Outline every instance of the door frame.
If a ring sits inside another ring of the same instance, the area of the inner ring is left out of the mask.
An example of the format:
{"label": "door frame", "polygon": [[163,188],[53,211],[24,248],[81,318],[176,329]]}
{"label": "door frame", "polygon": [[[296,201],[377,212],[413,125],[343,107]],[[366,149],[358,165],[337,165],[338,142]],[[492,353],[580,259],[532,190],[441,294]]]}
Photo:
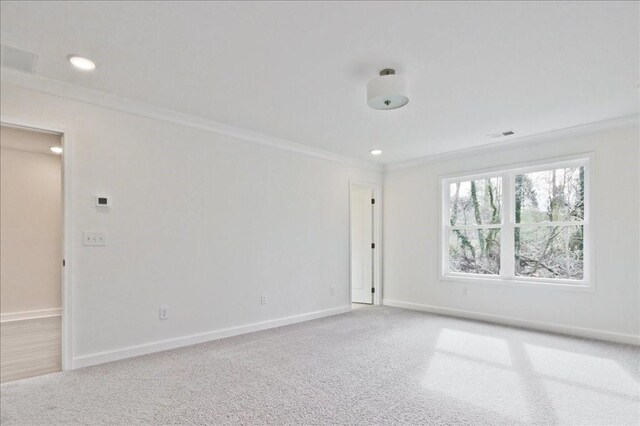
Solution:
{"label": "door frame", "polygon": [[21,118],[0,115],[0,124],[3,126],[60,135],[63,149],[61,157],[62,167],[62,214],[63,218],[62,225],[62,245],[64,266],[61,265],[61,291],[62,295],[61,312],[61,329],[62,341],[61,348],[62,370],[74,370],[73,356],[74,338],[73,303],[74,292],[71,266],[73,255],[72,245],[73,239],[72,231],[73,213],[71,200],[72,188],[72,173],[73,145],[70,131],[55,124],[39,122]]}
{"label": "door frame", "polygon": [[382,185],[377,183],[350,180],[349,183],[349,281],[349,306],[352,302],[352,270],[353,266],[351,261],[352,245],[353,244],[351,236],[352,225],[351,221],[352,211],[352,189],[354,185],[368,187],[372,190],[375,201],[373,205],[373,242],[375,245],[373,261],[373,286],[374,290],[373,299],[373,305],[380,305],[382,301],[382,204],[383,200]]}

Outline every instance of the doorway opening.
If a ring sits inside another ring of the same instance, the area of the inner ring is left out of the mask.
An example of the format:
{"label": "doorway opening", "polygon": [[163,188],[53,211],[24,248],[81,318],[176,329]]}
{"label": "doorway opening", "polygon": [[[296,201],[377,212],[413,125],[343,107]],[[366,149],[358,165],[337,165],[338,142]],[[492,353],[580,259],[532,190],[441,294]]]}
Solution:
{"label": "doorway opening", "polygon": [[63,367],[63,290],[64,238],[62,134],[3,124],[0,127],[0,234],[0,383],[60,371]]}
{"label": "doorway opening", "polygon": [[381,206],[381,186],[376,184],[350,182],[350,227],[351,303],[359,305],[366,304],[370,305],[380,304],[381,242],[381,216],[380,212]]}

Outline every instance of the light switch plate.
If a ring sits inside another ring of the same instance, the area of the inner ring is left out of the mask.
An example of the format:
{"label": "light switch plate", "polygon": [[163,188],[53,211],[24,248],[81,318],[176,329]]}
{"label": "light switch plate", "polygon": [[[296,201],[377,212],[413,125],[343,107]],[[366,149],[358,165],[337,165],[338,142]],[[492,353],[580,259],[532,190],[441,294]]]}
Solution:
{"label": "light switch plate", "polygon": [[103,232],[83,232],[83,246],[106,246],[106,234]]}

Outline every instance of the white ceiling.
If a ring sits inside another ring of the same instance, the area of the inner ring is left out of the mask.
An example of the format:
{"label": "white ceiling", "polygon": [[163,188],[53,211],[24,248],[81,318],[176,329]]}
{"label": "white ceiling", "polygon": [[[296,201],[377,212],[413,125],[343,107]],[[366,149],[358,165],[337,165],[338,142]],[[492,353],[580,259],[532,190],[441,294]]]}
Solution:
{"label": "white ceiling", "polygon": [[[485,135],[513,128],[517,137],[638,113],[640,47],[638,2],[316,2],[1,2],[1,43],[39,53],[38,74],[47,77],[296,142],[320,149],[382,163],[389,163],[496,142]],[[406,107],[391,111],[377,111],[366,107],[366,82],[388,66],[409,78],[410,102]],[[65,58],[70,53],[80,53],[98,62],[94,73],[75,72]],[[372,158],[367,152],[374,147],[383,149],[383,156]]]}

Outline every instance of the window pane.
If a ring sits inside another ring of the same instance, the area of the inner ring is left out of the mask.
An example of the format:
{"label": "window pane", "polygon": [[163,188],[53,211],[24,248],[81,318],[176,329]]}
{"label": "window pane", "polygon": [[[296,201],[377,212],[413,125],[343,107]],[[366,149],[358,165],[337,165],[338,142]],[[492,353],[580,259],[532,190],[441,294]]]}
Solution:
{"label": "window pane", "polygon": [[515,265],[516,275],[525,277],[570,279],[583,280],[583,253],[584,227],[580,226],[538,226],[516,227],[515,232]]}
{"label": "window pane", "polygon": [[502,179],[497,177],[483,179],[451,183],[449,187],[450,207],[450,225],[474,225],[501,224]]}
{"label": "window pane", "polygon": [[580,221],[584,219],[584,189],[585,185],[584,172],[584,167],[570,167],[517,175],[515,179],[515,213],[516,223],[532,223],[546,221],[570,221],[575,220]]}
{"label": "window pane", "polygon": [[483,274],[499,274],[500,264],[500,229],[495,229],[461,230],[453,230],[450,232],[449,245],[449,271],[454,272],[459,272]]}

